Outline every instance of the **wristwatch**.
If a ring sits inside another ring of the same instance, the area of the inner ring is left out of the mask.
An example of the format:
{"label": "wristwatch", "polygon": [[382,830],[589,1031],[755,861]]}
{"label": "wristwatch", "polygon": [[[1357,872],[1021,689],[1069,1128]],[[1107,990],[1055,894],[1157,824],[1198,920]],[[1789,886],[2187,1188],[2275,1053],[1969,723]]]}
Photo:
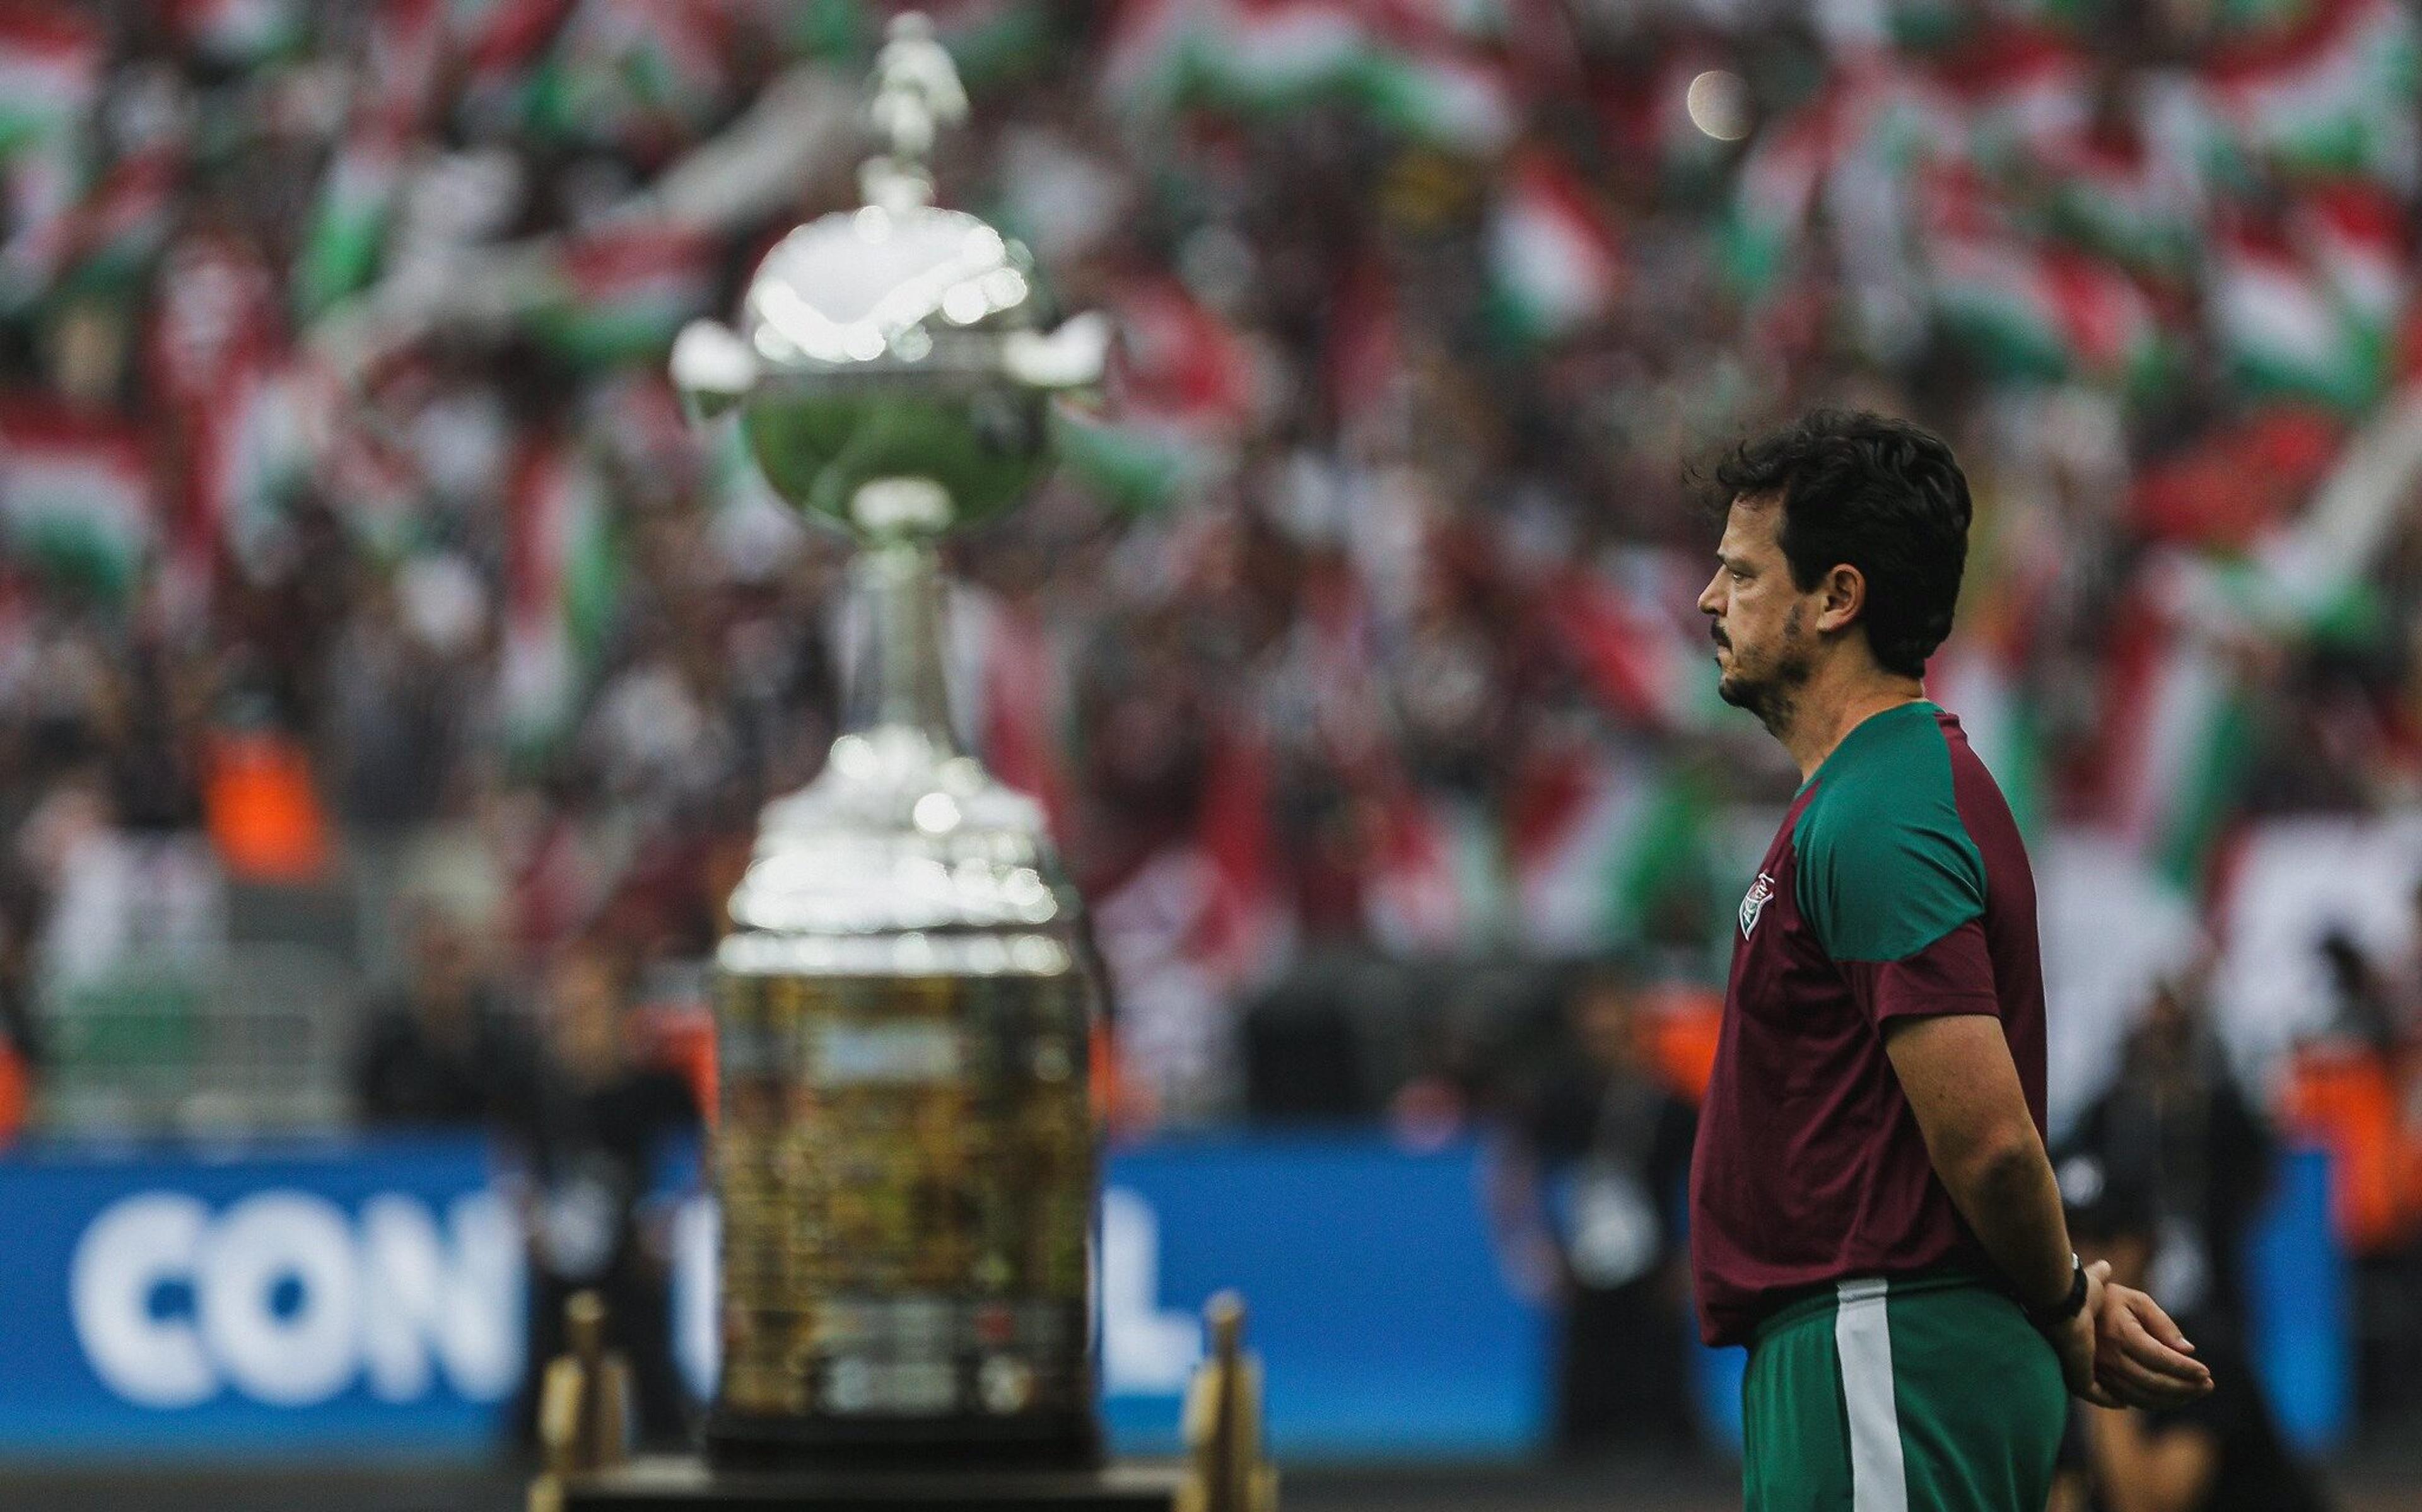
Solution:
{"label": "wristwatch", "polygon": [[2048,1332],[2068,1323],[2084,1310],[2088,1295],[2088,1281],[2082,1259],[2072,1253],[2072,1273],[2070,1286],[2062,1301],[2048,1308],[2038,1308],[2022,1304],[2026,1317],[2037,1329]]}

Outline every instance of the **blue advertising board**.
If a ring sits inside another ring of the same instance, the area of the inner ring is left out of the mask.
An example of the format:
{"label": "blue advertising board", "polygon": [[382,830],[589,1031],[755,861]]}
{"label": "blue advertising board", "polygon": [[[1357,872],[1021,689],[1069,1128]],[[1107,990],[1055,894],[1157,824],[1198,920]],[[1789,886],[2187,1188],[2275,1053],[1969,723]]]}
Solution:
{"label": "blue advertising board", "polygon": [[[523,1255],[512,1204],[477,1140],[379,1140],[300,1151],[21,1154],[0,1162],[0,1326],[11,1366],[0,1375],[0,1456],[475,1453],[493,1442],[524,1371]],[[1173,1449],[1183,1388],[1201,1353],[1200,1308],[1216,1290],[1235,1286],[1250,1300],[1251,1344],[1266,1362],[1270,1433],[1279,1449],[1318,1455],[1513,1455],[1534,1443],[1545,1417],[1545,1322],[1502,1284],[1480,1219],[1478,1157],[1470,1147],[1417,1156],[1358,1137],[1220,1140],[1159,1146],[1115,1156],[1107,1174],[1100,1253],[1105,1419],[1123,1452]],[[676,1359],[701,1391],[714,1376],[713,1211],[703,1195],[674,1193]]]}
{"label": "blue advertising board", "polygon": [[[1250,1342],[1265,1363],[1268,1434],[1279,1453],[1355,1457],[1511,1455],[1536,1445],[1549,1414],[1547,1320],[1508,1290],[1481,1219],[1478,1159],[1468,1146],[1432,1155],[1403,1154],[1369,1134],[1328,1139],[1254,1137],[1144,1148],[1112,1161],[1105,1201],[1103,1259],[1106,1418],[1117,1442],[1140,1448],[1174,1448],[1180,1336],[1195,1339],[1201,1305],[1218,1289],[1233,1286],[1249,1301]],[[1155,1290],[1151,1323],[1120,1290],[1147,1282]],[[1140,1251],[1122,1227],[1150,1222],[1152,1244]],[[1147,1325],[1169,1352],[1137,1343]]]}
{"label": "blue advertising board", "polygon": [[[0,1458],[122,1456],[476,1455],[495,1443],[525,1372],[523,1249],[511,1187],[475,1139],[383,1139],[286,1150],[19,1154],[0,1161]],[[1250,1344],[1266,1364],[1266,1428],[1277,1452],[1298,1458],[1486,1457],[1523,1454],[1541,1444],[1549,1422],[1550,1320],[1508,1288],[1483,1217],[1481,1156],[1471,1146],[1411,1154],[1366,1133],[1326,1137],[1257,1135],[1158,1144],[1114,1154],[1106,1174],[1099,1253],[1104,1419],[1120,1452],[1165,1452],[1176,1447],[1180,1395],[1202,1350],[1201,1306],[1223,1287],[1248,1299]],[[2304,1154],[2290,1159],[2249,1255],[2255,1351],[2291,1434],[2309,1447],[2335,1442],[2350,1411],[2343,1265],[2328,1235],[2325,1161]],[[714,1211],[704,1194],[671,1191],[676,1360],[701,1393],[714,1380]],[[1697,1351],[1694,1394],[1710,1442],[1738,1442],[1739,1351]]]}
{"label": "blue advertising board", "polygon": [[0,1454],[76,1456],[134,1451],[248,1453],[377,1448],[399,1453],[450,1451],[487,1442],[522,1371],[521,1239],[477,1141],[386,1141],[273,1154],[14,1157],[0,1165],[0,1334],[7,1336],[8,1369],[0,1372]]}

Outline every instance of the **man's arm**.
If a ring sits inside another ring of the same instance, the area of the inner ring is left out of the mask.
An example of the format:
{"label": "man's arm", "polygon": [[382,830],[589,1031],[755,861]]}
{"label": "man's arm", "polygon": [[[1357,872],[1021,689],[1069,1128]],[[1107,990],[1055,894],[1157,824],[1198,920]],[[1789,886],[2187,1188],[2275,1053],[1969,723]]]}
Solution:
{"label": "man's arm", "polygon": [[[2049,1309],[2068,1294],[2074,1264],[2056,1181],[2035,1127],[1998,1020],[1983,1014],[1904,1015],[1884,1022],[1886,1051],[1922,1131],[1935,1171],[1989,1255],[2031,1309]],[[2083,1312],[2052,1335],[2072,1392],[2099,1405],[2171,1405],[2210,1390],[2210,1372],[2179,1348],[2187,1343],[2158,1307],[2141,1293],[2102,1284],[2107,1264],[2088,1269],[2088,1298]]]}
{"label": "man's arm", "polygon": [[1920,1127],[1935,1171],[1987,1252],[2032,1310],[2054,1308],[2069,1291],[2074,1261],[2054,1175],[2034,1124],[1999,1020],[1979,1013],[1895,1018],[1884,1022],[1886,1051]]}

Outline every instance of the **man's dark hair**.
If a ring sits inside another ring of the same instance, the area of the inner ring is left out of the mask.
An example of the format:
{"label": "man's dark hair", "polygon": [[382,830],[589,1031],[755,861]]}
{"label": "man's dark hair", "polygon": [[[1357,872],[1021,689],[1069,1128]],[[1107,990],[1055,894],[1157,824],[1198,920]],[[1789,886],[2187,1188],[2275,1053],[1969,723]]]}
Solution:
{"label": "man's dark hair", "polygon": [[1947,444],[1913,423],[1868,413],[1817,410],[1785,429],[1740,443],[1712,466],[1709,505],[1720,514],[1738,497],[1778,499],[1783,511],[1777,537],[1798,589],[1808,591],[1837,564],[1854,566],[1865,579],[1866,598],[1861,619],[1875,661],[1888,673],[1922,677],[1926,661],[1950,631],[1963,569],[1973,506],[1966,479]]}

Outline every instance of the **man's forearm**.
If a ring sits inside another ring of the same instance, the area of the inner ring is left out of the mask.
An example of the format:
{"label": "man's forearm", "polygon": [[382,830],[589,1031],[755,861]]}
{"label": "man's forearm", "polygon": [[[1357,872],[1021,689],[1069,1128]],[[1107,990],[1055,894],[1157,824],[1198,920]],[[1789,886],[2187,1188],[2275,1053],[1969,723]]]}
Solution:
{"label": "man's forearm", "polygon": [[2011,1283],[2021,1302],[2033,1309],[2056,1305],[2068,1293],[2075,1261],[2067,1232],[2056,1178],[2038,1143],[2013,1141],[1991,1154],[1952,1162],[1937,1159],[1937,1173],[1984,1249]]}
{"label": "man's forearm", "polygon": [[1886,1049],[1924,1138],[1929,1160],[1960,1213],[2026,1304],[2038,1308],[2053,1307],[2068,1294],[2074,1270],[2058,1188],[1999,1021],[1978,1014],[1899,1019],[1887,1028]]}

